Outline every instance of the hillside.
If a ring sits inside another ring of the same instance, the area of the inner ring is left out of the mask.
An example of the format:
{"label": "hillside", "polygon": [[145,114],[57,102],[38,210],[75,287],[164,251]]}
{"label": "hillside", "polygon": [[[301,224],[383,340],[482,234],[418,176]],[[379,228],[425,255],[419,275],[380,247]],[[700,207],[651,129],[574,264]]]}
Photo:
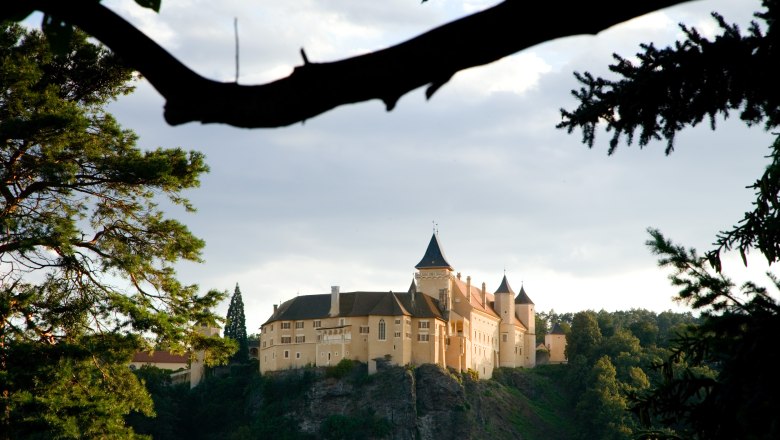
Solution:
{"label": "hillside", "polygon": [[152,434],[156,438],[221,438],[332,439],[383,438],[402,439],[481,438],[504,439],[566,439],[572,437],[571,410],[565,389],[561,384],[565,371],[564,366],[543,366],[532,369],[498,369],[492,380],[477,380],[468,374],[456,375],[430,364],[412,368],[388,367],[369,377],[363,364],[341,365],[327,369],[305,369],[288,371],[262,377],[238,370],[225,377],[212,377],[193,391],[175,387],[161,387],[153,390],[158,413],[158,419],[132,418],[131,422],[140,433]]}

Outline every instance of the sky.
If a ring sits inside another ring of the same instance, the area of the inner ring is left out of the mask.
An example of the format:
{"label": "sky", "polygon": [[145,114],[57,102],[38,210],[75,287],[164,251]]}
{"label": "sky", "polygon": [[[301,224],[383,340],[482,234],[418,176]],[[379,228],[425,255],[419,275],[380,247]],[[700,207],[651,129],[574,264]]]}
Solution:
{"label": "sky", "polygon": [[[645,41],[663,47],[682,37],[676,23],[683,22],[710,36],[717,28],[709,13],[715,9],[744,28],[760,5],[758,0],[713,0],[693,2],[640,17],[593,36],[569,37],[541,44],[489,65],[460,72],[428,102],[422,88],[403,97],[391,113],[378,100],[344,107],[286,128],[251,130],[195,123],[172,127],[162,120],[163,99],[142,79],[134,94],[120,99],[108,108],[123,126],[138,133],[140,148],[181,147],[204,152],[211,170],[198,189],[185,193],[199,210],[194,215],[169,207],[168,214],[186,223],[206,244],[203,264],[183,263],[176,268],[184,283],[197,283],[202,290],[229,290],[239,283],[243,295],[248,333],[255,333],[277,304],[298,295],[328,293],[335,284],[343,290],[406,291],[435,227],[448,260],[456,270],[495,291],[505,273],[516,292],[523,285],[539,311],[621,310],[644,308],[656,311],[688,309],[672,301],[675,291],[645,244],[648,227],[658,228],[677,243],[707,251],[718,232],[736,223],[749,208],[753,193],[745,188],[762,173],[772,136],[758,127],[746,128],[734,114],[713,132],[707,124],[679,134],[674,153],[665,157],[663,141],[645,147],[621,145],[613,156],[607,157],[608,136],[601,134],[592,150],[581,143],[581,135],[556,129],[561,108],[574,109],[575,70],[607,75],[612,52],[631,58]],[[111,0],[104,3],[140,28],[196,72],[215,80],[232,81],[235,75],[234,18],[238,18],[241,84],[259,84],[283,77],[302,61],[298,50],[303,47],[311,61],[333,61],[387,47],[491,4],[483,1],[407,0],[366,1],[164,0],[159,14],[140,8],[131,0]],[[745,271],[737,257],[727,257],[725,270],[737,280],[752,278],[761,281],[765,266],[757,254]],[[228,300],[217,311],[224,316]]]}

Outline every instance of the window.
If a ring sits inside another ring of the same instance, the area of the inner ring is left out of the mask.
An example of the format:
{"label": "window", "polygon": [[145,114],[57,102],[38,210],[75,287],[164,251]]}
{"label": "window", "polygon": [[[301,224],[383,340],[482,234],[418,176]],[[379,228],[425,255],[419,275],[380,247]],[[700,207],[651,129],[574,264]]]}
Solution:
{"label": "window", "polygon": [[339,321],[339,325],[341,326],[345,325],[345,320],[344,318],[340,318]]}
{"label": "window", "polygon": [[359,331],[360,334],[368,334],[369,332],[369,326],[360,326]]}
{"label": "window", "polygon": [[380,319],[378,326],[378,339],[381,340],[386,340],[386,325],[384,319]]}
{"label": "window", "polygon": [[313,321],[313,327],[317,328],[321,327],[321,320],[317,320]]}
{"label": "window", "polygon": [[266,343],[267,345],[266,341],[264,341],[262,347],[265,348],[266,348]]}
{"label": "window", "polygon": [[271,346],[275,345],[274,344],[274,342],[273,338],[271,338],[269,344]]}
{"label": "window", "polygon": [[420,342],[428,342],[429,340],[429,335],[427,334],[418,334],[417,336],[417,340]]}
{"label": "window", "polygon": [[300,352],[296,352],[296,359],[300,359],[301,358],[301,354]]}
{"label": "window", "polygon": [[285,336],[281,337],[281,343],[284,344],[288,344],[292,342],[292,337],[288,336]]}
{"label": "window", "polygon": [[406,332],[405,334],[405,338],[407,339],[411,339],[411,334],[410,332]]}
{"label": "window", "polygon": [[295,328],[297,329],[301,329],[304,328],[304,322],[302,321],[297,321],[295,324]]}
{"label": "window", "polygon": [[270,326],[270,331],[273,331],[274,329],[274,327],[272,323]]}
{"label": "window", "polygon": [[418,324],[418,328],[421,329],[429,329],[430,327],[430,323],[427,321],[419,321]]}
{"label": "window", "polygon": [[284,353],[284,358],[289,358],[289,352],[290,354],[289,350],[285,350]]}
{"label": "window", "polygon": [[400,338],[401,336],[401,332],[399,331],[395,331],[394,333],[394,337],[396,338]]}
{"label": "window", "polygon": [[291,323],[289,322],[282,322],[281,325],[281,329],[290,329],[291,327]]}
{"label": "window", "polygon": [[305,336],[296,336],[295,338],[295,342],[298,343],[304,343],[305,341]]}
{"label": "window", "polygon": [[396,324],[394,325],[400,325],[401,323],[401,319],[395,319],[394,323]]}

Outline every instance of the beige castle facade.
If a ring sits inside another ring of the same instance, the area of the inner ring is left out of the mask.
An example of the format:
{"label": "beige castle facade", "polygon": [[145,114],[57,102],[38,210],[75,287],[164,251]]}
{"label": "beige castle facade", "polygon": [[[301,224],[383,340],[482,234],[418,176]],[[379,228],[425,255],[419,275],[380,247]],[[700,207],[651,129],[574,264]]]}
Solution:
{"label": "beige castle facade", "polygon": [[341,292],[338,286],[332,287],[330,294],[298,296],[274,307],[274,313],[261,327],[259,355],[261,373],[301,367],[334,365],[346,358],[368,363],[370,373],[376,370],[378,362],[400,365],[430,363],[460,371],[474,370],[483,378],[490,378],[496,367],[532,367],[536,365],[534,304],[523,288],[515,295],[505,276],[495,293],[487,293],[485,283],[475,286],[470,277],[462,278],[460,273],[454,274],[441,249],[438,236],[434,233],[422,260],[416,266],[415,278],[407,292]]}

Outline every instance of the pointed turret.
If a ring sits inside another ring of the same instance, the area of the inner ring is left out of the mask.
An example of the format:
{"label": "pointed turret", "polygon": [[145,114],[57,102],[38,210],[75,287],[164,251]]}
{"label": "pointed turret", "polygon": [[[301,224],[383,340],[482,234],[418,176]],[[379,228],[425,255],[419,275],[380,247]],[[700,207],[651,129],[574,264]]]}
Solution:
{"label": "pointed turret", "polygon": [[530,298],[525,291],[523,286],[521,284],[521,288],[520,291],[515,299],[515,304],[528,304],[532,305],[534,304],[532,300]]}
{"label": "pointed turret", "polygon": [[513,368],[523,365],[522,358],[518,359],[518,352],[520,347],[517,345],[515,325],[515,305],[513,301],[514,294],[505,274],[498,288],[494,294],[494,302],[493,307],[495,311],[499,316],[501,320],[499,324],[499,333],[501,337],[499,341],[499,366],[504,367]]}
{"label": "pointed turret", "polygon": [[514,293],[509,284],[506,275],[504,275],[503,279],[500,285],[496,291],[495,294],[504,293],[509,293],[513,295],[514,295]]}
{"label": "pointed turret", "polygon": [[447,262],[438,240],[437,234],[435,232],[432,236],[428,246],[424,255],[420,262],[414,267],[417,269],[422,269],[445,268],[451,270],[453,270],[452,266]]}
{"label": "pointed turret", "polygon": [[524,344],[526,348],[524,363],[526,367],[533,367],[536,363],[536,353],[533,347],[535,347],[535,305],[526,292],[522,284],[521,288],[514,301],[516,317],[527,329],[524,339]]}

